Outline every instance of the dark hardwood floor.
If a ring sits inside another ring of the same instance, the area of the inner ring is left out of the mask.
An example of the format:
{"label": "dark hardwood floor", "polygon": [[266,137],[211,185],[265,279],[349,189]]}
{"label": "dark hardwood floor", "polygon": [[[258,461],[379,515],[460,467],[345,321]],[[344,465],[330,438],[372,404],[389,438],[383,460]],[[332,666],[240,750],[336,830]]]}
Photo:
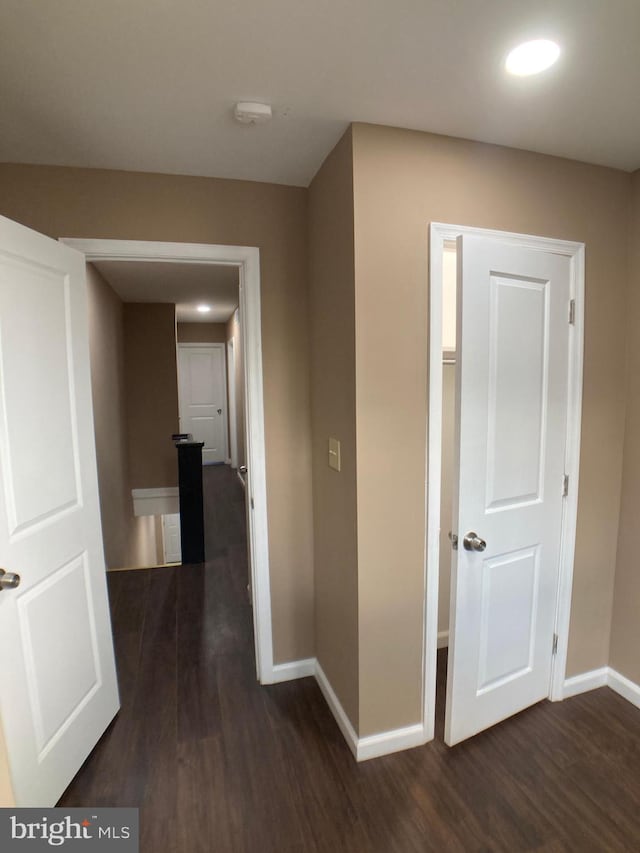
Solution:
{"label": "dark hardwood floor", "polygon": [[123,708],[60,801],[63,806],[140,806],[142,853],[286,853],[290,851],[365,853],[536,851],[543,853],[640,850],[640,712],[606,687],[556,704],[544,702],[451,750],[442,744],[443,666],[439,672],[437,740],[423,747],[356,765],[313,679],[260,688],[255,679],[250,607],[248,603],[243,491],[233,473],[227,468],[205,468],[208,530],[205,565],[114,573],[108,577]]}

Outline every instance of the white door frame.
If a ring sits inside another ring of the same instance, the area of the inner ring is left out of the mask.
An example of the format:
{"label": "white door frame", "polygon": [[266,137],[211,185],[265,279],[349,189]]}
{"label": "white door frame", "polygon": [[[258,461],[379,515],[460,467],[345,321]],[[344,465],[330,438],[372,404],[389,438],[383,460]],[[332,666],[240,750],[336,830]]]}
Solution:
{"label": "white door frame", "polygon": [[207,263],[237,267],[239,271],[239,315],[244,356],[245,398],[245,435],[248,473],[249,533],[252,596],[257,676],[261,684],[273,683],[278,677],[274,674],[269,560],[262,357],[260,292],[260,255],[257,247],[204,244],[93,239],[61,238],[61,241],[85,254],[87,262],[111,260],[118,261],[191,263]]}
{"label": "white door frame", "polygon": [[202,348],[218,349],[222,350],[223,366],[223,371],[225,386],[223,389],[223,416],[224,450],[224,458],[225,464],[229,464],[229,435],[227,413],[228,379],[226,347],[224,342],[183,342],[177,341],[177,380],[179,409],[180,431],[182,433],[183,407],[183,401],[181,396],[179,358],[181,349]]}
{"label": "white door frame", "polygon": [[[513,246],[564,255],[570,259],[570,298],[575,301],[575,323],[569,326],[569,363],[565,471],[569,476],[569,493],[563,504],[561,548],[556,607],[555,632],[558,637],[557,652],[552,661],[549,698],[554,701],[562,699],[566,669],[577,518],[583,375],[584,316],[584,283],[585,245],[581,243],[479,228],[438,223],[432,223],[430,227],[429,296],[429,382],[426,485],[427,529],[425,564],[425,588],[423,670],[423,704],[425,740],[433,740],[435,727],[435,702],[438,620],[438,609],[442,428],[442,356],[443,254],[445,242],[455,241],[458,236],[472,235],[506,241]],[[461,342],[456,341],[459,356]]]}
{"label": "white door frame", "polygon": [[233,337],[227,341],[227,381],[228,397],[229,417],[228,421],[229,429],[229,448],[230,464],[233,469],[237,469],[238,465],[237,434],[236,389],[235,374],[236,370],[235,351],[235,343]]}

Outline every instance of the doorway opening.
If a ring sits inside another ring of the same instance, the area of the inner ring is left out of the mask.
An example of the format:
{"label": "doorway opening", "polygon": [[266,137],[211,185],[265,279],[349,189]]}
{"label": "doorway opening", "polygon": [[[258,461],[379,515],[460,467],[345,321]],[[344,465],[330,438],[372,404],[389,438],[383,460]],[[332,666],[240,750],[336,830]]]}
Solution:
{"label": "doorway opening", "polygon": [[[562,699],[565,676],[577,512],[582,378],[584,279],[584,244],[436,223],[430,227],[430,292],[429,415],[427,445],[427,536],[424,671],[424,722],[427,741],[436,735],[436,680],[438,684],[438,713],[446,712],[445,741],[450,745],[508,716],[489,695],[535,671],[534,657],[545,644],[549,626],[549,666],[541,698]],[[563,499],[552,499],[557,526],[553,549],[524,532],[524,541],[498,548],[499,553],[482,555],[487,543],[464,523],[481,519],[494,544],[499,532],[515,522],[511,509],[545,506],[567,480],[572,484]],[[517,602],[525,586],[531,592],[530,625],[514,635],[513,646],[524,653],[525,661],[509,662],[509,629],[486,629],[499,618],[498,603]],[[497,460],[506,445],[512,454],[499,483],[505,495],[485,491],[486,484],[496,480]],[[460,722],[464,693],[484,706],[477,720]],[[519,437],[531,427],[533,440],[496,443],[499,428],[512,424]],[[540,393],[525,416],[516,390],[527,382]],[[539,631],[539,579],[546,570],[545,630]],[[510,359],[506,347],[518,347],[518,331],[529,351]],[[519,488],[532,470],[535,459],[535,486],[531,489]],[[476,489],[480,513],[469,513],[470,493]],[[521,566],[527,582],[514,580]],[[552,466],[548,445],[556,447]],[[564,402],[557,406],[558,388]],[[540,367],[529,369],[537,357]],[[443,730],[439,716],[438,737]],[[558,483],[553,482],[559,464]]]}
{"label": "doorway opening", "polygon": [[[236,448],[244,448],[244,462],[238,453],[238,464],[245,467],[247,560],[250,576],[249,590],[251,598],[257,677],[262,684],[273,681],[273,662],[268,551],[260,308],[259,249],[251,247],[64,238],[63,242],[84,253],[87,262],[104,269],[126,265],[139,271],[155,269],[160,278],[170,280],[185,295],[200,272],[217,273],[220,279],[217,300],[211,298],[211,288],[194,301],[213,309],[215,303],[225,313],[225,325],[234,341],[236,377],[242,380],[242,390],[236,389]],[[176,508],[177,488],[172,496],[165,484],[160,482],[136,497],[151,502],[151,515],[172,515],[167,510],[173,497]],[[226,399],[223,405],[217,404],[206,415],[210,423],[214,415],[220,425],[225,447],[221,467],[230,470],[227,411],[229,407]],[[181,319],[176,323],[176,306],[182,301],[178,298],[167,299],[163,307],[170,308],[174,333],[172,353],[167,354],[173,359],[176,406],[177,402],[177,365]],[[203,323],[200,330],[191,328],[184,332],[191,339],[179,343],[209,344],[209,340],[200,341],[193,338],[213,333]],[[220,348],[222,369],[221,376],[226,398],[227,388],[226,345],[229,339],[226,335]],[[161,384],[145,388],[151,400],[165,390]],[[209,490],[219,496],[219,488],[226,487],[220,476]],[[172,454],[171,433],[179,430],[167,430],[166,442]],[[192,317],[183,317],[184,326],[193,326]],[[182,270],[179,277],[167,275],[173,270]],[[233,472],[235,487],[241,486]],[[144,349],[148,340],[138,342]],[[195,315],[198,305],[191,305]],[[245,414],[238,418],[238,409]]]}

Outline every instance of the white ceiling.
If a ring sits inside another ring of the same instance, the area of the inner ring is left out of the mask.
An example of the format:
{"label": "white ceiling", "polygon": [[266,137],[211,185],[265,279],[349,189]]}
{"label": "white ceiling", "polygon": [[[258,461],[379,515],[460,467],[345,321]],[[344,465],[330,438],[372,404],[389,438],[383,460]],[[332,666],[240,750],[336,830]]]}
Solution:
{"label": "white ceiling", "polygon": [[[226,322],[238,306],[239,280],[238,268],[231,266],[161,262],[115,261],[97,261],[94,265],[124,302],[162,302],[175,304],[178,322]],[[213,310],[205,314],[197,312],[197,304],[209,304]]]}
{"label": "white ceiling", "polygon": [[[640,168],[640,2],[636,0],[316,0],[208,0],[113,0],[101,3],[72,0],[1,0],[0,57],[0,160],[217,176],[306,185],[351,120],[420,129],[519,147],[632,170]],[[508,78],[502,67],[506,52],[519,41],[533,38],[553,38],[563,46],[561,61],[553,68],[536,78]],[[231,111],[236,100],[265,100],[274,106],[275,118],[268,126],[250,127],[235,124]]]}

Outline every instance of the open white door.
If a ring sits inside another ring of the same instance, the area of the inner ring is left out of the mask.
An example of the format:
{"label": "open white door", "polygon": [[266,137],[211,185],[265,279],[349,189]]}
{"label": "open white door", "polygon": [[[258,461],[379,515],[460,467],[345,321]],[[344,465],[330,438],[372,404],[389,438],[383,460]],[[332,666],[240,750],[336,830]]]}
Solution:
{"label": "open white door", "polygon": [[0,646],[3,650],[0,705],[16,805],[47,807],[55,804],[119,708],[99,510],[91,393],[84,255],[0,216],[0,566],[20,577],[19,587],[0,590]]}
{"label": "open white door", "polygon": [[452,562],[449,660],[448,667],[445,740],[450,746],[549,696],[562,526],[562,511],[568,387],[570,259],[550,252],[517,247],[496,239],[466,236],[458,238],[458,343],[456,420],[458,456],[454,476],[453,530],[458,534],[458,549]]}
{"label": "open white door", "polygon": [[227,422],[226,405],[225,345],[221,343],[211,344],[178,344],[179,403],[180,429],[183,433],[191,433],[195,441],[204,442],[202,453],[203,463],[225,462],[227,456],[226,445]]}

